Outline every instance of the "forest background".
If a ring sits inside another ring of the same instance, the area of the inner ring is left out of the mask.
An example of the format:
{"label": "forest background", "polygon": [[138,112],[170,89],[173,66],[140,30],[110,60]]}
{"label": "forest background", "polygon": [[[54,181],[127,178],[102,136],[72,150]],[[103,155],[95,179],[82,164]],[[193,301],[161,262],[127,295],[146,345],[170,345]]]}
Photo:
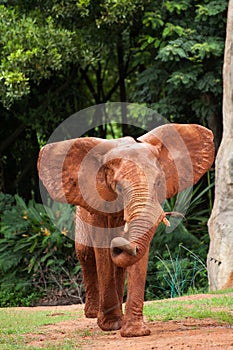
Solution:
{"label": "forest background", "polygon": [[[39,301],[51,303],[83,302],[85,298],[80,267],[75,257],[73,243],[66,234],[74,228],[72,222],[60,232],[51,221],[41,202],[36,162],[40,148],[59,124],[74,113],[90,106],[115,101],[139,103],[156,111],[171,122],[200,124],[208,127],[214,132],[216,151],[220,143],[222,134],[222,73],[228,0],[137,1],[115,0],[100,1],[80,0],[11,1],[3,0],[0,6],[0,116],[0,216],[0,305],[30,305]],[[160,227],[154,238],[150,255],[145,297],[151,299],[178,295],[207,289],[206,255],[208,250],[209,238],[206,224],[213,206],[214,167],[194,188],[185,220],[170,234],[164,233],[164,228]],[[145,131],[129,127],[124,115],[121,124],[117,129],[111,128],[103,113],[98,123],[102,125],[94,129],[95,119],[89,121],[87,136],[103,137],[138,136]],[[57,220],[62,220],[67,213],[56,203]],[[165,203],[168,211],[172,210],[175,202],[175,197]],[[144,118],[141,122],[145,129],[149,130],[151,121]]]}

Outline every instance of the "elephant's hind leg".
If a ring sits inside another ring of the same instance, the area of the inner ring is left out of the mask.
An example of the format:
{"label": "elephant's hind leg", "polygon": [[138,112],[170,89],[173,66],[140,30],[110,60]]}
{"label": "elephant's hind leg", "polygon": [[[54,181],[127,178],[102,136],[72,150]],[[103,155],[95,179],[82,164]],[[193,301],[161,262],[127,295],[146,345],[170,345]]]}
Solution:
{"label": "elephant's hind leg", "polygon": [[98,313],[99,307],[99,296],[98,281],[96,268],[96,264],[94,250],[92,247],[88,247],[81,244],[76,243],[76,253],[81,266],[84,282],[86,296],[85,303],[85,316],[88,318],[96,318]]}

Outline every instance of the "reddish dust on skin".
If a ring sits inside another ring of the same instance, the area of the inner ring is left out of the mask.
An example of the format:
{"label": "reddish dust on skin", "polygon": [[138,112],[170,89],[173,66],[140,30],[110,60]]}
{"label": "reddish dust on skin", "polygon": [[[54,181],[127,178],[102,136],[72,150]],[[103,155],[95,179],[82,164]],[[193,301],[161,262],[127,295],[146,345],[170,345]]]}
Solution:
{"label": "reddish dust on skin", "polygon": [[[49,315],[55,317],[61,315],[66,311],[77,312],[77,319],[61,322],[40,327],[35,333],[23,335],[29,347],[42,348],[46,349],[48,345],[57,347],[70,342],[74,348],[80,349],[97,350],[101,349],[112,350],[127,350],[131,349],[136,350],[153,350],[151,349],[166,350],[172,349],[177,350],[217,350],[221,349],[226,350],[233,350],[233,327],[228,324],[223,324],[212,319],[207,319],[199,320],[188,318],[180,321],[152,322],[148,322],[151,332],[151,336],[131,338],[121,338],[120,331],[108,332],[103,331],[96,325],[96,319],[88,319],[84,317],[83,309],[83,305],[71,305],[67,306],[37,307],[31,309],[39,310],[37,309],[48,310]],[[192,300],[204,298],[211,298],[216,295],[196,295],[187,297],[179,298],[179,300]]]}

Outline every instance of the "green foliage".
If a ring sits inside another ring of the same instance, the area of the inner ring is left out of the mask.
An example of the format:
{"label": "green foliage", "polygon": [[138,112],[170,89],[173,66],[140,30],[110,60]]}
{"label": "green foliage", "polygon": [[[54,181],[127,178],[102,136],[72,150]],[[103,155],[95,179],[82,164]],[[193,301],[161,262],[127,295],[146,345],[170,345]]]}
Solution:
{"label": "green foliage", "polygon": [[[189,190],[181,192],[178,196],[166,201],[164,205],[165,212],[171,212],[175,209],[174,205],[178,200],[181,213],[186,211],[186,217],[182,222],[180,218],[171,216],[170,222],[171,226],[168,230],[163,223],[159,226],[152,241],[150,250],[146,288],[146,300],[174,297],[180,296],[186,293],[192,293],[196,291],[205,291],[208,285],[207,276],[207,270],[205,261],[207,254],[209,239],[207,223],[212,205],[209,199],[210,192],[214,184],[212,183],[205,187],[201,181],[191,193]],[[185,207],[189,203],[188,209]]]}
{"label": "green foliage", "polygon": [[38,291],[33,291],[30,289],[30,285],[25,284],[22,288],[22,285],[17,285],[16,287],[10,286],[8,289],[6,286],[2,286],[0,292],[0,306],[3,307],[12,307],[25,306],[29,307],[35,305],[38,301],[40,297],[43,297],[43,293]]}
{"label": "green foliage", "polygon": [[[137,83],[138,92],[132,96],[138,98],[141,102],[148,101],[159,113],[173,121],[177,119],[178,123],[184,116],[184,120],[191,122],[194,116],[199,119],[206,120],[215,113],[221,113],[220,107],[222,99],[222,71],[225,35],[227,0],[219,1],[201,1],[197,2],[187,1],[164,1],[160,7],[157,2],[151,3],[150,11],[145,11],[143,21],[146,28],[140,37],[141,47],[136,53],[137,60],[144,63],[145,69],[140,72]],[[214,100],[208,97],[214,95]]]}
{"label": "green foliage", "polygon": [[175,254],[169,250],[167,245],[167,253],[166,251],[161,254],[157,256],[158,262],[156,263],[157,273],[156,279],[161,282],[160,283],[157,288],[160,290],[160,294],[166,297],[174,297],[181,296],[187,293],[199,292],[206,289],[207,276],[207,272],[205,264],[198,256],[188,249],[180,244],[179,247],[179,252]]}
{"label": "green foliage", "polygon": [[[32,199],[27,206],[21,197],[15,195],[16,204],[9,209],[5,210],[2,215],[0,247],[0,276],[1,280],[0,291],[0,302],[2,306],[19,304],[24,305],[45,294],[49,294],[53,289],[54,297],[57,291],[68,299],[75,301],[75,297],[79,303],[82,299],[82,291],[80,271],[80,266],[75,256],[74,242],[66,235],[73,230],[74,222],[69,211],[64,210],[64,207],[56,203],[52,208],[46,208],[57,217],[51,220],[43,205],[36,204]],[[65,226],[59,230],[59,224],[65,222]]]}
{"label": "green foliage", "polygon": [[212,2],[201,4],[197,4],[197,19],[200,19],[204,21],[209,18],[209,17],[218,15],[226,9],[226,2],[222,1],[210,1]]}
{"label": "green foliage", "polygon": [[[6,0],[0,8],[1,49],[0,56],[0,112],[2,117],[0,132],[2,156],[0,160],[0,168],[4,170],[0,185],[0,189],[7,193],[18,193],[28,200],[31,196],[28,186],[37,194],[36,159],[39,151],[38,138],[43,144],[59,124],[70,115],[89,106],[110,101],[125,101],[141,103],[150,107],[172,122],[192,122],[212,127],[216,124],[220,134],[215,137],[217,145],[221,138],[222,102],[222,70],[225,35],[227,0],[171,1],[145,0],[130,1],[120,0],[96,1],[83,0],[51,1],[30,0],[13,2]],[[100,116],[92,115],[87,123],[88,135],[105,138],[109,135],[107,117],[104,113]],[[150,128],[150,121],[141,114],[140,123]],[[116,135],[128,134],[128,129],[120,125]],[[28,162],[27,155],[32,153],[33,162]],[[96,122],[104,125],[97,128],[91,128]],[[23,127],[25,132],[18,133],[18,129]],[[29,169],[23,169],[26,163]],[[9,173],[12,177],[8,183]],[[35,195],[38,202],[40,196]]]}
{"label": "green foliage", "polygon": [[[15,201],[14,197],[12,195],[8,194],[3,194],[1,191],[0,193],[0,218],[1,218],[4,211],[6,211],[10,210]],[[0,222],[1,224],[1,220]]]}
{"label": "green foliage", "polygon": [[97,27],[99,27],[103,24],[111,24],[109,25],[115,24],[119,25],[119,22],[123,24],[128,23],[129,19],[130,18],[132,22],[131,25],[133,22],[133,15],[139,11],[144,8],[144,6],[148,1],[148,0],[143,2],[140,0],[119,0],[108,0],[100,4],[101,11],[100,14],[100,19],[97,20]]}
{"label": "green foliage", "polygon": [[34,12],[33,17],[25,16],[17,11],[17,8],[8,8],[1,4],[0,9],[1,52],[0,57],[0,79],[1,83],[0,96],[0,100],[5,106],[9,107],[15,101],[30,93],[32,84],[38,84],[44,79],[50,78],[56,71],[60,71],[66,64],[72,62],[74,55],[77,55],[78,51],[75,46],[75,35],[70,31],[56,27],[52,18],[48,16],[46,19],[42,19],[38,12]]}

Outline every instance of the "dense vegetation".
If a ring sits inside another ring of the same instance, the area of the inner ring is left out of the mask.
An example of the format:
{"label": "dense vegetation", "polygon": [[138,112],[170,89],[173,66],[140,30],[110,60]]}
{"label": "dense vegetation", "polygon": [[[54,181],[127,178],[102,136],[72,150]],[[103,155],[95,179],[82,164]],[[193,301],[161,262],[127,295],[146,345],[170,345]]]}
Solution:
{"label": "dense vegetation", "polygon": [[[41,142],[45,142],[58,124],[75,112],[89,106],[110,101],[126,101],[143,103],[155,109],[170,121],[191,122],[207,125],[214,130],[217,145],[221,136],[222,69],[225,34],[227,0],[211,1],[206,0],[194,1],[162,1],[140,1],[117,0],[99,1],[82,0],[55,1],[14,1],[6,0],[0,7],[1,50],[0,57],[1,84],[0,91],[0,111],[1,115],[0,142],[0,190],[6,193],[18,193],[28,200],[33,189],[38,200],[38,184],[35,164]],[[103,125],[95,131],[96,136],[106,137],[107,128]],[[122,128],[122,134],[128,133],[127,126]]]}
{"label": "dense vegetation", "polygon": [[[217,148],[221,139],[222,121],[222,71],[226,21],[227,0],[170,1],[114,0],[100,1],[84,0],[50,1],[20,1],[4,0],[0,6],[0,81],[0,179],[1,203],[0,275],[1,281],[0,296],[7,305],[10,292],[25,296],[55,288],[66,289],[66,293],[73,296],[80,277],[73,251],[73,242],[52,226],[40,202],[36,164],[40,147],[60,123],[72,114],[91,105],[117,101],[137,102],[155,110],[172,122],[192,122],[208,126],[213,130]],[[150,258],[146,297],[151,298],[182,293],[193,287],[206,287],[207,280],[204,267],[208,241],[206,224],[212,205],[211,190],[208,186],[214,182],[213,172],[205,177],[195,190],[193,200],[197,197],[187,215],[186,221],[180,224],[172,234],[164,233],[162,226],[153,243],[153,249]],[[87,136],[107,137],[110,130],[103,114],[99,128],[91,129]],[[135,134],[135,129],[128,127],[126,116],[122,112],[122,121],[118,135]],[[150,120],[142,120],[142,124],[150,129]],[[174,199],[165,204],[173,209]],[[26,220],[25,211],[30,214]],[[82,298],[82,290],[77,294]]]}

